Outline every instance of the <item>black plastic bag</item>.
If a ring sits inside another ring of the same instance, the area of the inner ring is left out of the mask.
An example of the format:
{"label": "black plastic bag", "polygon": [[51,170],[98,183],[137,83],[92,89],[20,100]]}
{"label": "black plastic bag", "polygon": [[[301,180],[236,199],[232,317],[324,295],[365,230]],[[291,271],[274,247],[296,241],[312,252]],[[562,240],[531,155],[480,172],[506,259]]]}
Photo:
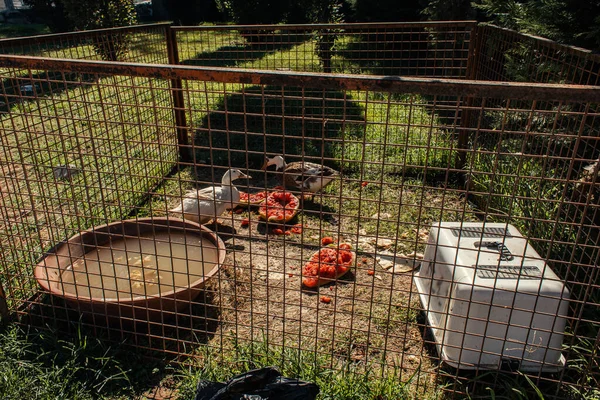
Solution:
{"label": "black plastic bag", "polygon": [[198,385],[195,400],[314,400],[320,391],[316,384],[295,379],[282,377],[280,372],[274,367],[268,367],[260,369],[254,370],[235,376],[228,383],[223,383],[204,381],[200,381]]}

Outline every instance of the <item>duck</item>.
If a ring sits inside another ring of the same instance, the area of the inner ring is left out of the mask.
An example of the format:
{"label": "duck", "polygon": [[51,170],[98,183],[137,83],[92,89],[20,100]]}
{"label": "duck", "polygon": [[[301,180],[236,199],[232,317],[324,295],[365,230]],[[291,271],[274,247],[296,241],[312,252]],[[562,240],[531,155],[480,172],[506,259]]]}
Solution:
{"label": "duck", "polygon": [[238,169],[228,169],[221,178],[221,186],[211,186],[198,190],[190,191],[184,195],[181,205],[168,211],[181,216],[185,219],[196,222],[200,224],[204,224],[212,220],[216,220],[226,209],[230,209],[235,207],[239,204],[240,198],[239,190],[232,184],[233,181],[242,178],[251,178],[251,176],[245,174]]}
{"label": "duck", "polygon": [[283,172],[283,184],[288,187],[297,189],[303,192],[307,191],[313,194],[318,192],[324,188],[340,175],[339,172],[329,167],[319,164],[301,161],[287,164],[282,156],[280,155],[271,158],[267,158],[261,170],[266,170],[270,165],[275,165],[278,172]]}

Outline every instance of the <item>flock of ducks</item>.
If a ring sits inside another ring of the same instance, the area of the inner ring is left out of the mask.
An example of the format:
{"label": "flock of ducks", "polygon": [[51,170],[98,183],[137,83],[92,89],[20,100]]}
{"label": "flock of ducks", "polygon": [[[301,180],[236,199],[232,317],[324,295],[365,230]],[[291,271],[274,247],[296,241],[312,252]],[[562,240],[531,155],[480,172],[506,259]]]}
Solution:
{"label": "flock of ducks", "polygon": [[[211,186],[198,190],[191,191],[185,194],[180,205],[169,212],[200,224],[204,224],[212,220],[216,220],[220,215],[228,209],[233,209],[239,204],[240,196],[239,190],[231,183],[240,178],[252,178],[238,169],[230,169],[223,174],[220,186]],[[276,171],[282,173],[283,181],[283,186],[302,193],[315,194],[333,181],[340,174],[335,170],[326,166],[314,163],[301,161],[287,164],[282,156],[268,157],[262,169],[266,170],[269,166],[276,165]]]}

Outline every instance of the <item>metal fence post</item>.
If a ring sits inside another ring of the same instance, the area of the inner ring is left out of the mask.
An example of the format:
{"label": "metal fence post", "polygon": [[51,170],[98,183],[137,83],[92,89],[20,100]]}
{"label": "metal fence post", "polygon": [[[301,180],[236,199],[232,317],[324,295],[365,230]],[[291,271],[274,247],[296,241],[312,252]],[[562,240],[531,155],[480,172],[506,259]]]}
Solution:
{"label": "metal fence post", "polygon": [[[458,152],[455,164],[456,169],[463,169],[466,164],[467,159],[469,128],[470,127],[471,111],[470,109],[473,105],[473,96],[467,96],[464,101],[463,106],[464,108],[461,113],[461,120],[457,144]],[[478,24],[475,24],[471,30],[465,78],[471,80],[475,80],[477,77],[478,60],[480,51],[481,39],[481,31]]]}
{"label": "metal fence post", "polygon": [[[192,158],[190,148],[188,132],[185,111],[185,105],[181,78],[175,78],[171,80],[171,88],[173,97],[174,111],[179,149],[180,162],[189,162]],[[168,56],[168,61],[170,65],[179,65],[179,59],[176,34],[171,26],[167,26],[165,32]]]}
{"label": "metal fence post", "polygon": [[4,322],[8,318],[9,314],[8,306],[6,300],[6,296],[2,286],[2,283],[0,281],[0,320]]}

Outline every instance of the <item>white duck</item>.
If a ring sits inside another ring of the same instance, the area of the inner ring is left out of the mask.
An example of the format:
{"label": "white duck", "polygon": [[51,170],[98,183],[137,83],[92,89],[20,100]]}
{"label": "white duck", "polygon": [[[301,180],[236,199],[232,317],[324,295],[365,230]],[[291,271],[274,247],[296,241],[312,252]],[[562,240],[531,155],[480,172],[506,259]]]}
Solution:
{"label": "white duck", "polygon": [[222,177],[220,187],[212,186],[189,192],[185,195],[181,205],[168,211],[184,216],[183,218],[202,224],[206,223],[218,217],[228,208],[233,208],[239,203],[240,197],[239,191],[231,182],[241,178],[252,178],[243,173],[238,169],[229,169]]}

